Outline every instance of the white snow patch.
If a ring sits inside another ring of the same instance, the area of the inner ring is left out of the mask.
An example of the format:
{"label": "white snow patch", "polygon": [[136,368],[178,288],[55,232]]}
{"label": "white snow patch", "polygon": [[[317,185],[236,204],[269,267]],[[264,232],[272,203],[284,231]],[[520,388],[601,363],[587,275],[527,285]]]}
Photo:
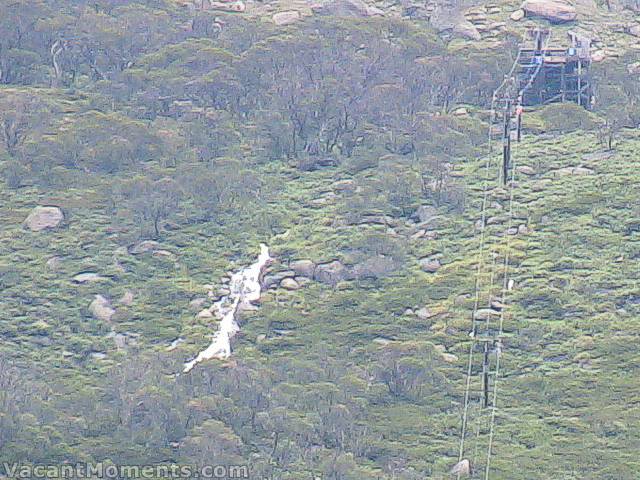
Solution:
{"label": "white snow patch", "polygon": [[217,317],[221,319],[220,326],[208,348],[202,351],[192,360],[185,364],[183,373],[189,372],[199,363],[213,358],[224,359],[228,358],[231,353],[230,341],[240,329],[235,318],[239,310],[251,308],[251,303],[259,300],[261,291],[259,276],[271,260],[268,246],[261,244],[261,251],[255,263],[233,274],[229,286],[230,293],[214,303],[213,309]]}

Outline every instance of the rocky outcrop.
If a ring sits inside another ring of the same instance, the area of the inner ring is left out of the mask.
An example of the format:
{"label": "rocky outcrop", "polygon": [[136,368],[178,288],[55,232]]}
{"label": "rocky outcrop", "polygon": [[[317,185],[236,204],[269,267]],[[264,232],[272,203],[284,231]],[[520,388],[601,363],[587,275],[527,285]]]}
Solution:
{"label": "rocky outcrop", "polygon": [[420,221],[421,223],[428,222],[437,216],[438,212],[436,208],[432,206],[427,205],[419,206],[412,216],[412,217]]}
{"label": "rocky outcrop", "polygon": [[553,23],[559,23],[570,22],[576,20],[577,16],[575,5],[566,0],[527,0],[522,4],[522,8],[526,14],[526,16],[539,17],[546,19]]}
{"label": "rocky outcrop", "polygon": [[54,256],[47,260],[46,265],[47,269],[52,271],[56,271],[60,269],[62,266],[62,257],[58,256]]}
{"label": "rocky outcrop", "polygon": [[525,12],[523,9],[519,9],[511,13],[510,18],[512,20],[517,22],[521,20],[525,17]]}
{"label": "rocky outcrop", "polygon": [[455,363],[458,361],[458,357],[456,355],[445,352],[441,354],[443,361],[445,361],[447,363]]}
{"label": "rocky outcrop", "polygon": [[481,35],[477,28],[469,21],[464,20],[454,26],[453,31],[454,34],[463,38],[476,41],[481,40]]}
{"label": "rocky outcrop", "polygon": [[341,281],[351,278],[351,274],[347,268],[338,260],[335,260],[326,264],[319,264],[316,268],[314,274],[314,279],[323,283],[334,285]]}
{"label": "rocky outcrop", "polygon": [[222,2],[214,1],[204,2],[204,10],[216,10],[232,12],[243,12],[246,10],[246,6],[244,2],[240,0],[228,2]]}
{"label": "rocky outcrop", "polygon": [[577,167],[566,167],[553,171],[554,176],[577,176],[590,175],[594,173],[594,171],[588,168],[579,166]]}
{"label": "rocky outcrop", "polygon": [[529,166],[524,165],[522,166],[518,166],[516,169],[517,172],[525,175],[530,176],[535,175],[535,169]]}
{"label": "rocky outcrop", "polygon": [[104,321],[109,322],[114,314],[115,314],[115,310],[111,306],[110,301],[102,295],[96,295],[94,299],[89,306],[89,310],[93,317],[100,320]]}
{"label": "rocky outcrop", "polygon": [[290,263],[289,268],[294,271],[297,276],[301,276],[309,278],[313,278],[316,266],[315,263],[310,260],[298,260]]}
{"label": "rocky outcrop", "polygon": [[434,273],[438,271],[441,267],[441,263],[439,259],[431,257],[420,259],[419,263],[422,270],[428,273]]}
{"label": "rocky outcrop", "polygon": [[395,270],[397,266],[391,257],[378,255],[378,256],[368,258],[351,267],[351,276],[356,279],[371,278],[379,278]]}
{"label": "rocky outcrop", "polygon": [[450,473],[453,475],[458,475],[462,477],[467,477],[471,475],[471,470],[470,461],[467,459],[462,459],[452,468]]}
{"label": "rocky outcrop", "polygon": [[475,320],[488,320],[494,317],[500,316],[500,312],[490,308],[487,308],[483,309],[479,309],[475,312],[474,317]]}
{"label": "rocky outcrop", "polygon": [[285,289],[290,290],[297,290],[300,288],[300,284],[293,278],[286,278],[281,281],[280,286]]}
{"label": "rocky outcrop", "polygon": [[36,206],[27,217],[24,222],[25,227],[32,231],[36,232],[57,227],[64,219],[64,215],[61,209],[54,206]]}
{"label": "rocky outcrop", "polygon": [[353,179],[346,179],[344,180],[337,181],[333,184],[333,188],[336,192],[343,193],[350,193],[354,192],[358,190],[358,187]]}
{"label": "rocky outcrop", "polygon": [[437,314],[436,313],[432,311],[425,306],[425,307],[418,309],[415,313],[418,318],[424,320],[426,320],[435,316]]}
{"label": "rocky outcrop", "polygon": [[94,272],[81,272],[73,277],[73,282],[79,284],[96,282],[103,281],[105,277],[103,277],[98,274]]}
{"label": "rocky outcrop", "polygon": [[283,271],[271,273],[268,274],[263,277],[261,283],[263,289],[268,289],[275,286],[279,285],[284,279],[294,277],[296,274],[296,272],[292,270],[286,270],[288,271]]}
{"label": "rocky outcrop", "polygon": [[206,304],[207,300],[208,299],[203,297],[199,297],[190,301],[189,305],[190,307],[191,308],[195,310],[200,309]]}
{"label": "rocky outcrop", "polygon": [[282,12],[279,12],[273,15],[272,19],[275,24],[281,26],[288,25],[297,22],[301,17],[299,11],[286,11]]}
{"label": "rocky outcrop", "polygon": [[340,17],[359,17],[384,16],[384,12],[378,8],[369,5],[362,0],[329,0],[311,7],[314,13],[320,15],[328,15]]}
{"label": "rocky outcrop", "polygon": [[213,318],[214,315],[213,314],[210,309],[206,308],[202,310],[196,315],[196,318],[200,319],[204,319]]}
{"label": "rocky outcrop", "polygon": [[129,253],[134,254],[132,255],[137,255],[149,252],[153,252],[157,250],[160,250],[161,246],[158,242],[151,240],[144,240],[134,245],[129,248]]}

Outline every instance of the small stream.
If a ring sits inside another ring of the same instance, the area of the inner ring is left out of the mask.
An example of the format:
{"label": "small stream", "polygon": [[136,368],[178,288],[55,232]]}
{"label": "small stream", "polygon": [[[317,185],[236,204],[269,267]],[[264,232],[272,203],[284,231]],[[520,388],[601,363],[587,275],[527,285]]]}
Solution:
{"label": "small stream", "polygon": [[183,374],[191,371],[197,364],[210,359],[227,359],[231,354],[231,339],[239,332],[239,326],[236,319],[239,311],[250,308],[252,303],[258,300],[261,294],[260,275],[272,259],[269,254],[268,245],[260,244],[261,249],[257,261],[251,265],[233,274],[229,286],[230,293],[214,303],[215,315],[221,320],[218,331],[214,335],[212,342],[206,349],[202,351],[192,360],[184,364]]}

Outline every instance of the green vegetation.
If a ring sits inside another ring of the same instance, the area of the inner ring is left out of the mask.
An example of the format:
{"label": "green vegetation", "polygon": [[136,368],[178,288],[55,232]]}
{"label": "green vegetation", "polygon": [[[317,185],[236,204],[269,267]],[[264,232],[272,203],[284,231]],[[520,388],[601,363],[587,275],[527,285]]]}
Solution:
{"label": "green vegetation", "polygon": [[[492,92],[509,64],[514,38],[501,39],[500,47],[480,52],[459,39],[446,43],[426,23],[389,18],[310,17],[282,28],[257,18],[182,9],[171,2],[36,2],[0,4],[0,288],[0,461],[30,463],[103,461],[119,464],[249,464],[253,479],[446,479],[457,458],[478,240],[476,233],[487,149],[488,111]],[[518,233],[511,238],[514,288],[508,312],[493,461],[495,479],[634,479],[640,469],[637,378],[640,299],[636,262],[640,249],[638,150],[638,79],[627,67],[637,60],[631,52],[595,71],[603,102],[591,113],[572,105],[554,105],[526,113],[524,141],[513,148],[518,172],[515,206]],[[242,331],[229,361],[209,361],[180,376],[183,364],[206,346],[218,322],[196,314],[211,303],[206,293],[223,287],[223,276],[253,262],[263,241],[277,260],[271,271],[287,270],[290,261],[341,262],[355,277],[300,281],[300,289],[268,288],[255,311],[242,312]],[[30,229],[23,222],[36,206],[59,206],[65,218],[54,228]],[[495,202],[504,192],[496,188],[490,195],[491,232],[503,232],[506,216]],[[478,415],[474,396],[472,426],[486,432],[488,412]],[[419,263],[427,257],[439,262],[430,274]],[[96,314],[95,295],[104,297],[109,308]],[[486,434],[471,447],[486,451]],[[503,236],[490,245],[504,250]]]}

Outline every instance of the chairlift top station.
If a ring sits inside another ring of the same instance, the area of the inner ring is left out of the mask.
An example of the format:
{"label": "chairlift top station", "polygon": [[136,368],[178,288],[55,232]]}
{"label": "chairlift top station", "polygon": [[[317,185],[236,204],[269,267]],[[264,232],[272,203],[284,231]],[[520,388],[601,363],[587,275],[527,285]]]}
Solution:
{"label": "chairlift top station", "polygon": [[539,68],[539,72],[521,100],[521,104],[527,106],[542,105],[558,102],[574,102],[589,109],[593,100],[590,73],[591,59],[590,54],[591,38],[572,31],[568,31],[568,38],[565,45],[551,45],[543,46],[544,40],[550,33],[548,29],[534,28],[528,32],[528,38],[520,48],[518,72],[515,80],[518,90],[522,89],[529,80],[533,71]]}

